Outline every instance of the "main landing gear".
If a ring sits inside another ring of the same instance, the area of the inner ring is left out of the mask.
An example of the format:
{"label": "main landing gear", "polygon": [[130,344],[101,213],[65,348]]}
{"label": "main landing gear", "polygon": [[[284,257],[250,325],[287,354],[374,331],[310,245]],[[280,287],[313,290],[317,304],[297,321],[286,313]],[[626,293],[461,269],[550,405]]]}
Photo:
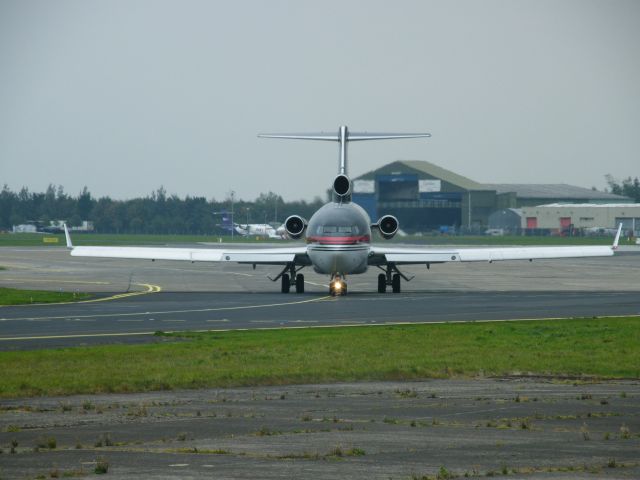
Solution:
{"label": "main landing gear", "polygon": [[274,278],[268,277],[273,281],[281,280],[281,293],[289,293],[292,285],[293,287],[294,285],[296,293],[304,293],[304,275],[297,272],[305,267],[303,266],[296,270],[295,264],[288,264],[279,275]]}
{"label": "main landing gear", "polygon": [[413,277],[409,278],[400,272],[395,265],[391,263],[386,265],[386,270],[382,267],[377,267],[386,272],[378,275],[378,293],[386,293],[387,286],[392,286],[392,293],[400,293],[401,289],[401,280],[410,281]]}

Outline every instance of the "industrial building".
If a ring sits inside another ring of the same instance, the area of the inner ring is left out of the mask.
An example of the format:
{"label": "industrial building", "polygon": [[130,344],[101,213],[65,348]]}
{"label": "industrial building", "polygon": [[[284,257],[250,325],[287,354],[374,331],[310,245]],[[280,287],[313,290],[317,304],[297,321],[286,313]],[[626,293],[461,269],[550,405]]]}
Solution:
{"label": "industrial building", "polygon": [[521,228],[528,230],[545,230],[555,232],[579,231],[584,232],[603,230],[614,231],[622,222],[624,232],[638,232],[640,228],[640,204],[576,204],[556,203],[531,207],[522,207],[521,212]]}
{"label": "industrial building", "polygon": [[374,220],[385,214],[392,214],[400,220],[401,228],[408,232],[421,232],[452,227],[468,231],[484,231],[489,223],[489,216],[498,210],[519,208],[550,203],[585,203],[589,204],[608,203],[633,203],[632,199],[618,195],[565,184],[482,184],[427,161],[401,160],[389,164],[354,179],[353,201],[361,205]]}

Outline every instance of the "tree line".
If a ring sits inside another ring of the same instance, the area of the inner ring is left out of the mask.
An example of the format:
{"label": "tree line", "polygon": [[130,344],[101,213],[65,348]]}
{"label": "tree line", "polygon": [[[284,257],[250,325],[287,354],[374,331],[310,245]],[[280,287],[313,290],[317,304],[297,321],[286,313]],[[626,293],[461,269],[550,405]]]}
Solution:
{"label": "tree line", "polygon": [[606,175],[605,177],[611,193],[626,196],[632,198],[636,202],[640,202],[640,181],[638,177],[633,178],[629,177],[621,181],[621,182],[615,179],[610,175]]}
{"label": "tree line", "polygon": [[296,214],[309,218],[324,202],[318,197],[311,202],[301,201],[286,202],[278,195],[272,192],[260,194],[254,201],[234,200],[228,198],[222,201],[195,196],[180,197],[176,195],[169,195],[163,186],[147,196],[125,200],[116,200],[107,196],[95,198],[86,187],[76,196],[67,194],[62,186],[49,185],[45,192],[31,192],[26,186],[15,193],[5,184],[0,194],[0,230],[10,230],[14,224],[35,223],[41,226],[48,226],[51,221],[64,220],[71,226],[78,226],[85,220],[93,222],[95,231],[101,233],[168,234],[208,234],[225,233],[219,226],[222,221],[220,212],[229,212],[233,209],[236,223],[262,223],[281,222],[289,215]]}

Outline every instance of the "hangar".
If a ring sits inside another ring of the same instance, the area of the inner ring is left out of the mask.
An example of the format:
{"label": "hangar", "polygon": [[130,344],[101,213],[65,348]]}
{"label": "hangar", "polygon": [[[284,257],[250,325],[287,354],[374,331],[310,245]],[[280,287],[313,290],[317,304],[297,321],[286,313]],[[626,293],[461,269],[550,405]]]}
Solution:
{"label": "hangar", "polygon": [[622,222],[624,232],[637,232],[640,228],[640,204],[576,204],[556,203],[522,208],[521,227],[527,230],[535,230],[533,229],[562,232],[569,230],[574,231],[605,230],[614,231]]}
{"label": "hangar", "polygon": [[513,209],[548,203],[632,203],[631,198],[565,184],[482,184],[427,161],[409,160],[399,160],[362,175],[354,179],[352,200],[364,208],[373,220],[387,213],[396,216],[400,221],[402,229],[411,233],[432,230],[459,229],[463,231],[484,231],[489,223],[489,217],[493,212],[503,209]]}

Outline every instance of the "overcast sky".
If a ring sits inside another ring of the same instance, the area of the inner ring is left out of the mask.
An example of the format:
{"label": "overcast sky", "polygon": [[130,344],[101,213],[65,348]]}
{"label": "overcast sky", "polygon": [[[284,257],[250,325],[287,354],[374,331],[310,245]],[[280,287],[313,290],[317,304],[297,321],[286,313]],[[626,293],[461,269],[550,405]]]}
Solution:
{"label": "overcast sky", "polygon": [[0,184],[43,191],[49,183],[61,184],[74,195],[86,184],[94,195],[126,198],[148,194],[163,184],[169,193],[224,199],[232,188],[244,200],[271,190],[290,200],[322,195],[337,172],[337,145],[332,143],[257,139],[256,133],[335,130],[343,123],[355,131],[431,131],[431,139],[356,143],[350,147],[350,173],[353,177],[397,159],[425,159],[480,182],[561,183],[603,188],[605,173],[620,177],[640,175],[640,1],[549,0],[459,1],[174,1],[0,0]]}

